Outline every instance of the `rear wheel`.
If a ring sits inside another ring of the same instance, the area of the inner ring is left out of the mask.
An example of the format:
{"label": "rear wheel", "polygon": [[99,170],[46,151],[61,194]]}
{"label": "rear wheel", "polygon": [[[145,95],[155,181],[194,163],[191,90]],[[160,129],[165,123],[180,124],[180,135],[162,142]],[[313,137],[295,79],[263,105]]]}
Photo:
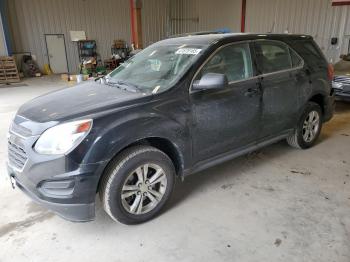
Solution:
{"label": "rear wheel", "polygon": [[310,101],[307,105],[305,110],[300,120],[299,121],[298,125],[293,134],[289,137],[287,139],[288,144],[292,146],[297,148],[306,149],[312,147],[316,142],[320,134],[322,127],[322,112],[320,106],[316,103]]}
{"label": "rear wheel", "polygon": [[147,146],[136,146],[126,150],[110,164],[104,175],[100,188],[100,197],[102,201],[104,209],[110,216],[114,220],[127,224],[135,224],[144,222],[151,219],[158,214],[169,198],[173,189],[175,176],[175,172],[173,164],[169,157],[161,151],[155,148]]}

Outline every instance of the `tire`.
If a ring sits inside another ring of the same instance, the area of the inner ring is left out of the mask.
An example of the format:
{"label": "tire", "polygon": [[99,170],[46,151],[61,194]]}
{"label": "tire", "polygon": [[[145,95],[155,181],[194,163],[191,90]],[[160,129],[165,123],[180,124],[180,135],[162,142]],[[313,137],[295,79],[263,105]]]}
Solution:
{"label": "tire", "polygon": [[[314,146],[320,134],[322,128],[322,124],[323,120],[322,111],[320,107],[317,103],[312,102],[308,102],[306,107],[298,123],[297,127],[292,135],[287,138],[287,141],[290,146],[300,149],[306,149]],[[311,126],[311,122],[315,123],[317,117],[318,119],[318,123],[314,125],[313,123]],[[310,114],[315,113],[314,118],[311,117],[312,115]],[[309,132],[309,136],[307,136],[307,132]],[[314,119],[309,122],[311,118]]]}
{"label": "tire", "polygon": [[108,166],[102,178],[99,190],[99,194],[105,211],[113,220],[118,221],[124,224],[137,224],[145,222],[155,217],[161,210],[169,199],[174,187],[175,179],[175,168],[170,158],[163,152],[153,147],[147,146],[134,146],[125,150],[116,157]]}

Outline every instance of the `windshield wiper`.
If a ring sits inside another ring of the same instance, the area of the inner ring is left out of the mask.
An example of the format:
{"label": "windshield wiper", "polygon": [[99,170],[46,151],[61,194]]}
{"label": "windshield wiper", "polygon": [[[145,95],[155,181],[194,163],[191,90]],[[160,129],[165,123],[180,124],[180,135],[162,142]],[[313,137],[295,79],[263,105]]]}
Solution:
{"label": "windshield wiper", "polygon": [[123,85],[130,86],[128,87],[133,87],[135,90],[140,91],[141,91],[140,87],[134,84],[127,82],[122,81],[118,81],[117,83]]}
{"label": "windshield wiper", "polygon": [[105,83],[112,85],[113,86],[115,86],[132,92],[142,91],[141,90],[138,86],[127,82],[121,81],[116,81],[118,82],[110,81],[110,80]]}
{"label": "windshield wiper", "polygon": [[108,82],[109,78],[109,76],[108,78],[106,74],[105,76],[100,76],[94,79],[96,80],[93,81],[98,82],[101,84],[106,84]]}

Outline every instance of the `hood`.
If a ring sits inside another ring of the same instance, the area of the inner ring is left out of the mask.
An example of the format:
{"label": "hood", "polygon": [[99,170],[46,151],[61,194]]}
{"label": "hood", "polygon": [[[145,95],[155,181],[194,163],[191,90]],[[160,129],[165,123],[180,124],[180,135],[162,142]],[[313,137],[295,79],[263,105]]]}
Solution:
{"label": "hood", "polygon": [[120,106],[126,105],[126,102],[145,96],[143,93],[133,93],[119,88],[97,83],[93,81],[89,81],[75,86],[62,89],[36,98],[28,102],[21,106],[17,114],[33,121],[38,122],[43,122],[63,120],[71,119],[81,117]]}

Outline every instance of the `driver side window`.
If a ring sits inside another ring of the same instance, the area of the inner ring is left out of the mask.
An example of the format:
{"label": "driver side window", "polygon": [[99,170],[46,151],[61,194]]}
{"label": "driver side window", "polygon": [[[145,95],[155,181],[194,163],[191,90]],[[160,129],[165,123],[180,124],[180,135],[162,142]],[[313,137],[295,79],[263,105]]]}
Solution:
{"label": "driver side window", "polygon": [[225,74],[229,82],[237,81],[242,80],[253,77],[253,72],[252,63],[249,45],[247,42],[243,44],[234,44],[227,46],[223,48],[217,52],[210,58],[197,75],[195,80],[200,80],[202,76],[208,73],[212,73]]}

